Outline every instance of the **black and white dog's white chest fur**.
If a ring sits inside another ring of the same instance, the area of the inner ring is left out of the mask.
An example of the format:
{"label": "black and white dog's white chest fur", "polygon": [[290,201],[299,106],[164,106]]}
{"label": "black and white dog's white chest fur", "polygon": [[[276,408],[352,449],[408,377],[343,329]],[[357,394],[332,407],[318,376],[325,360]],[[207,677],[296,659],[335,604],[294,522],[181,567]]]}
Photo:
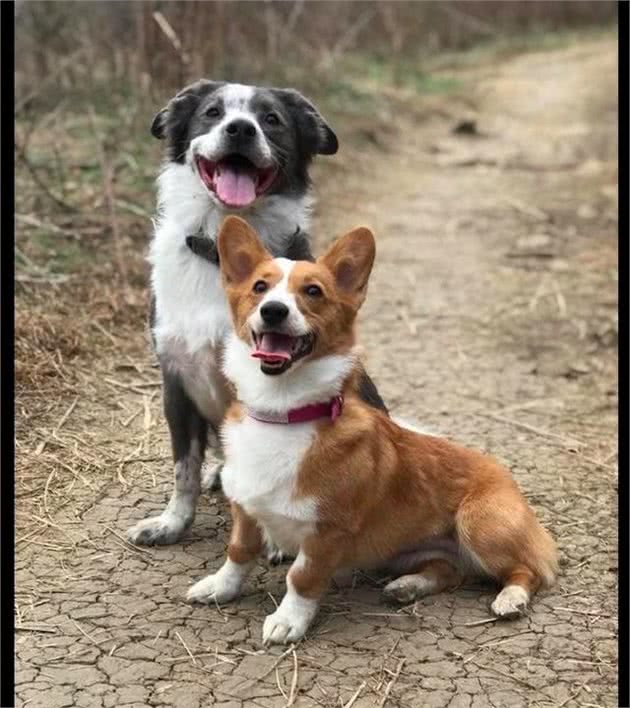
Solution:
{"label": "black and white dog's white chest fur", "polygon": [[[186,244],[185,235],[203,233],[207,239],[213,239],[223,218],[230,212],[215,203],[189,165],[170,163],[159,177],[159,213],[149,258],[152,266],[151,283],[155,306],[152,330],[157,354],[170,371],[181,376],[187,393],[210,423],[216,425],[221,421],[225,407],[222,376],[214,373],[216,354],[231,326],[218,266],[194,253]],[[266,198],[264,203],[254,205],[243,214],[254,227],[261,230],[271,248],[278,253],[284,252],[288,241],[298,228],[304,233],[307,229],[307,196],[272,195]]]}
{"label": "black and white dog's white chest fur", "polygon": [[[153,303],[151,325],[153,338],[163,374],[165,412],[171,436],[175,466],[175,486],[167,507],[159,516],[145,519],[128,530],[129,540],[142,544],[171,543],[177,540],[193,520],[200,489],[200,472],[209,431],[217,431],[231,397],[221,370],[222,346],[231,325],[216,260],[195,253],[187,241],[191,236],[206,243],[210,254],[220,222],[229,214],[236,213],[251,224],[274,255],[301,258],[311,257],[306,234],[308,219],[308,167],[315,154],[334,154],[337,150],[337,138],[313,105],[296,91],[288,89],[269,89],[201,80],[183,90],[153,119],[152,135],[166,141],[167,159],[158,180],[158,212],[150,254]],[[295,234],[301,234],[295,256],[289,252],[296,247]]]}

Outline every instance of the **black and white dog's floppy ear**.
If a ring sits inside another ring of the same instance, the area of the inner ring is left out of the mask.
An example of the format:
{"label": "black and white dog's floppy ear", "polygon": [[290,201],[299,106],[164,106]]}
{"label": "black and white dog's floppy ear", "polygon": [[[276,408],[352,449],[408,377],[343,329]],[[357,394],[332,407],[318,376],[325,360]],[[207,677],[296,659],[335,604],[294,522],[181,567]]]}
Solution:
{"label": "black and white dog's floppy ear", "polygon": [[151,133],[155,138],[164,139],[168,136],[168,125],[178,125],[193,113],[201,98],[222,86],[225,83],[201,79],[189,85],[180,91],[155,116],[151,125]]}
{"label": "black and white dog's floppy ear", "polygon": [[335,154],[338,149],[338,141],[336,135],[312,103],[295,89],[274,89],[274,93],[279,97],[293,116],[301,138],[305,140],[311,153],[329,155]]}

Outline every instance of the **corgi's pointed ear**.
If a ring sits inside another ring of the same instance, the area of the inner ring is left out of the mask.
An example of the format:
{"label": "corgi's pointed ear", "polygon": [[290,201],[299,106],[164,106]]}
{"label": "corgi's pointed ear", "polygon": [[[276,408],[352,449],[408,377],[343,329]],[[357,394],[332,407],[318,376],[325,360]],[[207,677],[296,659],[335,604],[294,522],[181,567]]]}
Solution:
{"label": "corgi's pointed ear", "polygon": [[236,216],[228,216],[221,225],[217,238],[217,244],[222,275],[226,284],[237,284],[250,277],[254,270],[261,261],[271,257],[264,247],[256,232],[246,221]]}
{"label": "corgi's pointed ear", "polygon": [[372,231],[365,227],[357,227],[336,240],[319,260],[328,268],[333,275],[338,288],[346,294],[360,296],[360,303],[365,296],[368,281],[372,268],[375,256],[375,240]]}

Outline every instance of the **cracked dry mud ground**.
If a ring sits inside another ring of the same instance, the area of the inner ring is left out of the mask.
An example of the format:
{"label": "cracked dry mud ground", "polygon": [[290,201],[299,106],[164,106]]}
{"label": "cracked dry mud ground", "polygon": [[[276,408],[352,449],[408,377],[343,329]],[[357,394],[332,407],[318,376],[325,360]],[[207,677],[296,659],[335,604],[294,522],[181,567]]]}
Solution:
{"label": "cracked dry mud ground", "polygon": [[[103,396],[80,398],[63,431],[88,420],[106,447],[107,438],[127,438],[129,462],[114,469],[97,494],[79,483],[40,541],[17,545],[18,630],[16,649],[16,705],[33,707],[248,706],[410,706],[464,708],[535,706],[616,706],[616,362],[614,345],[616,298],[616,45],[610,38],[461,70],[468,98],[442,97],[439,112],[418,98],[415,113],[401,116],[386,146],[349,159],[343,154],[315,169],[318,198],[314,226],[319,248],[337,232],[362,221],[374,227],[378,240],[377,263],[360,327],[370,370],[394,413],[491,453],[508,464],[536,510],[557,539],[564,562],[558,585],[536,597],[529,615],[514,622],[486,622],[493,588],[468,585],[400,610],[381,604],[378,586],[364,578],[355,588],[330,591],[309,638],[292,652],[260,649],[261,622],[282,594],[285,568],[259,567],[241,600],[223,608],[188,606],[183,598],[189,584],[220,564],[229,523],[227,506],[219,494],[203,497],[194,527],[183,542],[167,548],[131,548],[121,540],[129,524],[161,509],[171,488],[168,440],[156,388],[104,389]],[[481,137],[451,135],[453,123],[474,104]],[[141,413],[123,428],[116,398]],[[94,380],[112,375],[105,362],[93,361]],[[138,372],[116,372],[118,379],[133,385]]]}

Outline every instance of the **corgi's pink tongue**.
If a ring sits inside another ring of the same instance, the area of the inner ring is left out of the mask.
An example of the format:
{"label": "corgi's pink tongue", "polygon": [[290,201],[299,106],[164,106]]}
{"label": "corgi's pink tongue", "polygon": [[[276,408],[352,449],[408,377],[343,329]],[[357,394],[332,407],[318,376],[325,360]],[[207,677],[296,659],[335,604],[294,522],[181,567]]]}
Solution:
{"label": "corgi's pink tongue", "polygon": [[252,354],[253,357],[269,361],[283,361],[291,359],[291,351],[293,338],[287,335],[271,333],[264,333],[259,337],[256,349]]}
{"label": "corgi's pink tongue", "polygon": [[256,198],[256,191],[255,172],[241,169],[234,169],[233,167],[222,165],[218,165],[215,174],[215,189],[220,199],[225,203],[231,206],[238,207],[243,207],[252,204]]}

